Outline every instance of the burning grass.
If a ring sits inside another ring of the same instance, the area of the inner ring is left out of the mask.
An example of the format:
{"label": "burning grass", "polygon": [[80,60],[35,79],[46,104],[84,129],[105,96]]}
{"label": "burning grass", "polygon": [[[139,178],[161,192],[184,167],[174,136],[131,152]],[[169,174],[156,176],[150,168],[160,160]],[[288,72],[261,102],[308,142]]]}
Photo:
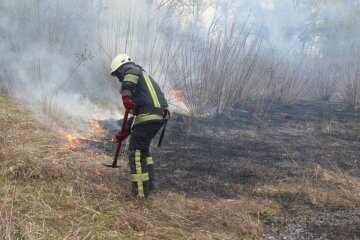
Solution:
{"label": "burning grass", "polygon": [[280,205],[267,200],[254,200],[246,197],[232,200],[218,199],[206,199],[191,197],[179,193],[163,192],[155,194],[145,201],[136,200],[129,195],[129,184],[108,180],[117,177],[112,170],[100,169],[100,162],[111,162],[111,157],[86,150],[72,151],[63,135],[39,127],[27,110],[15,103],[12,99],[2,96],[0,100],[1,147],[0,158],[0,239],[240,239],[260,239],[263,229],[261,215],[265,213],[277,214]]}

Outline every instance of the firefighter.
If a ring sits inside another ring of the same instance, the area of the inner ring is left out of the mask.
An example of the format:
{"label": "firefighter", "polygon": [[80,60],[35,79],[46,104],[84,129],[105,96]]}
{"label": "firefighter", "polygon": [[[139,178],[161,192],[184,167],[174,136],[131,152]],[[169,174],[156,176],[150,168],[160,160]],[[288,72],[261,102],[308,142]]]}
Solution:
{"label": "firefighter", "polygon": [[120,54],[114,58],[111,64],[111,75],[117,77],[122,84],[120,92],[121,92],[124,107],[132,113],[134,117],[129,119],[128,124],[131,123],[132,126],[124,133],[120,133],[116,135],[117,140],[121,141],[127,137],[131,131],[129,162],[131,174],[132,189],[132,193],[139,198],[148,197],[150,192],[154,189],[155,185],[154,161],[149,148],[152,140],[156,134],[161,128],[166,120],[168,111],[168,105],[163,93],[158,85],[141,66],[135,64],[131,57],[126,54]]}

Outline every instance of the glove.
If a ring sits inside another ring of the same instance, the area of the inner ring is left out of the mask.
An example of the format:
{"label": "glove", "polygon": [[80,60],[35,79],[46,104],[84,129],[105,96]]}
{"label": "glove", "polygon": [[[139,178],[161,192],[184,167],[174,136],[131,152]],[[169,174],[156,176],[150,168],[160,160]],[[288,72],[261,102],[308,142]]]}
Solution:
{"label": "glove", "polygon": [[133,101],[130,97],[126,95],[127,96],[123,96],[122,98],[124,107],[125,107],[125,109],[130,111],[135,110],[137,106],[135,102],[133,102]]}
{"label": "glove", "polygon": [[117,142],[122,142],[126,137],[130,135],[130,133],[128,132],[124,132],[120,131],[119,133],[115,135],[115,138],[119,141]]}

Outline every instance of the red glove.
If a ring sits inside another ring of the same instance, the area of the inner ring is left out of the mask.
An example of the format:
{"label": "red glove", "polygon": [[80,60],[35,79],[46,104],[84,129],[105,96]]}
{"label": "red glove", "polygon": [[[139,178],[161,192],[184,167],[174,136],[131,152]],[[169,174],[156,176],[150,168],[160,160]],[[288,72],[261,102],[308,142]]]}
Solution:
{"label": "red glove", "polygon": [[127,95],[122,97],[123,103],[123,104],[126,109],[127,110],[132,111],[130,110],[135,110],[137,106],[135,102],[133,102],[133,100]]}
{"label": "red glove", "polygon": [[130,135],[130,133],[128,132],[122,132],[120,131],[119,133],[115,135],[115,138],[119,141],[117,142],[122,142],[126,137]]}

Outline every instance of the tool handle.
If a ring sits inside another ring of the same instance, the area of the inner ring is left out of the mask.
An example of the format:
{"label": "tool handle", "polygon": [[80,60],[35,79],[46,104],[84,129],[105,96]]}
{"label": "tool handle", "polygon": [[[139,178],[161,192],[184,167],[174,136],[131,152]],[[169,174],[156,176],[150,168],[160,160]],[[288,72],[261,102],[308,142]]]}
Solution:
{"label": "tool handle", "polygon": [[157,147],[160,148],[162,144],[163,139],[164,137],[167,124],[167,121],[165,121],[161,134],[159,140]]}
{"label": "tool handle", "polygon": [[161,147],[165,132],[166,131],[167,123],[171,116],[170,117],[170,112],[167,108],[166,110],[165,108],[163,116],[164,122],[164,124],[162,128],[163,128],[160,136],[159,141],[157,146],[158,148]]}
{"label": "tool handle", "polygon": [[[116,168],[118,159],[119,156],[122,143],[122,141],[118,142],[118,143],[114,159],[112,165],[113,168]],[[125,132],[126,130],[126,124],[128,119],[129,111],[130,110],[126,110],[124,116],[122,123],[121,132]]]}
{"label": "tool handle", "polygon": [[121,132],[125,132],[126,130],[126,124],[128,119],[129,111],[130,110],[126,110],[124,116],[122,123]]}

